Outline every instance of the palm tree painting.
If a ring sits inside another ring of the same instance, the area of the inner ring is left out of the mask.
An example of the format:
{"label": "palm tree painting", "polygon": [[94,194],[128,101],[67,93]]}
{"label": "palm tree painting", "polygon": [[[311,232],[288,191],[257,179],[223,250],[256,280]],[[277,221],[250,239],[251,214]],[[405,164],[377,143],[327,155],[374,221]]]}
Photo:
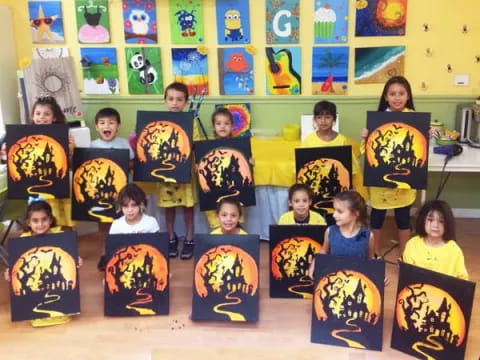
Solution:
{"label": "palm tree painting", "polygon": [[347,91],[348,77],[348,47],[314,47],[312,54],[312,95],[345,95]]}

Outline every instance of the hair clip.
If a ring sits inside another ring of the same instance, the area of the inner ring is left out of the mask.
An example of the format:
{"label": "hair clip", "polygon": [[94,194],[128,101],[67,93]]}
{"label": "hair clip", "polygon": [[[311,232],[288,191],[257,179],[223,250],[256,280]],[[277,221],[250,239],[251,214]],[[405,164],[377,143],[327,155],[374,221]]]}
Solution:
{"label": "hair clip", "polygon": [[428,32],[430,30],[429,25],[430,24],[424,23],[423,26],[423,31]]}
{"label": "hair clip", "polygon": [[32,205],[30,204],[41,201],[45,201],[45,198],[40,195],[37,197],[29,196],[27,201],[28,205]]}
{"label": "hair clip", "polygon": [[447,72],[451,73],[453,70],[453,66],[452,68],[451,64],[447,64],[446,68]]}
{"label": "hair clip", "polygon": [[462,32],[463,34],[467,34],[469,30],[468,26],[467,25],[463,25],[462,28]]}

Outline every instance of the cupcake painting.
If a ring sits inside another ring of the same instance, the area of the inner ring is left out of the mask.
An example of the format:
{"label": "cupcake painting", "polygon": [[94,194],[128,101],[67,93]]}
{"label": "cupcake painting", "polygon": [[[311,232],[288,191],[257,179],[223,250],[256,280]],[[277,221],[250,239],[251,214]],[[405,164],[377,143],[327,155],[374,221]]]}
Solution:
{"label": "cupcake painting", "polygon": [[314,16],[314,33],[315,43],[342,43],[347,41],[348,21],[348,0],[332,0],[326,1],[314,0],[315,7]]}

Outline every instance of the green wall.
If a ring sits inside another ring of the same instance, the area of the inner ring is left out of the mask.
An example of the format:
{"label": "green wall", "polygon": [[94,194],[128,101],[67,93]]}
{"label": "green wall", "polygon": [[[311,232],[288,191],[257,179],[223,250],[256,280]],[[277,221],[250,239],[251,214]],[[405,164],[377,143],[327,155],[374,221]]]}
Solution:
{"label": "green wall", "polygon": [[[252,115],[252,128],[274,129],[281,133],[282,125],[290,123],[299,123],[301,114],[310,114],[318,97],[238,97],[210,96],[204,100],[199,114],[210,135],[210,116],[213,111],[215,104],[226,103],[250,103]],[[86,123],[92,130],[92,138],[97,138],[94,126],[94,118],[96,111],[103,107],[108,106],[116,108],[122,116],[121,136],[128,137],[129,133],[134,131],[137,110],[165,110],[162,97],[147,97],[143,96],[115,97],[82,97]],[[336,102],[340,118],[340,132],[355,139],[359,140],[359,134],[366,121],[366,111],[375,110],[378,104],[378,97],[350,97],[329,97],[328,101]],[[480,174],[464,174],[456,173],[451,175],[450,179],[442,194],[441,198],[448,201],[454,208],[480,208]],[[450,128],[454,127],[457,105],[461,103],[473,103],[474,97],[458,96],[417,96],[415,100],[416,111],[431,112],[432,120],[436,119],[442,122]],[[440,180],[439,174],[429,174],[429,189],[427,193],[428,198],[434,197]]]}

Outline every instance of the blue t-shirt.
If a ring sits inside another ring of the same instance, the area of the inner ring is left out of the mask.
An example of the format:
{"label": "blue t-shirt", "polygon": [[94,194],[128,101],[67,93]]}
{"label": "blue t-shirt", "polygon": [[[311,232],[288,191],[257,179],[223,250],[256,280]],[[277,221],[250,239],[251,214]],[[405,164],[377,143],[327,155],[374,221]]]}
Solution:
{"label": "blue t-shirt", "polygon": [[370,234],[370,230],[364,227],[360,228],[356,235],[352,237],[345,237],[341,232],[337,225],[333,225],[328,228],[329,232],[328,236],[329,244],[329,252],[331,255],[342,256],[351,256],[368,259],[368,253]]}

